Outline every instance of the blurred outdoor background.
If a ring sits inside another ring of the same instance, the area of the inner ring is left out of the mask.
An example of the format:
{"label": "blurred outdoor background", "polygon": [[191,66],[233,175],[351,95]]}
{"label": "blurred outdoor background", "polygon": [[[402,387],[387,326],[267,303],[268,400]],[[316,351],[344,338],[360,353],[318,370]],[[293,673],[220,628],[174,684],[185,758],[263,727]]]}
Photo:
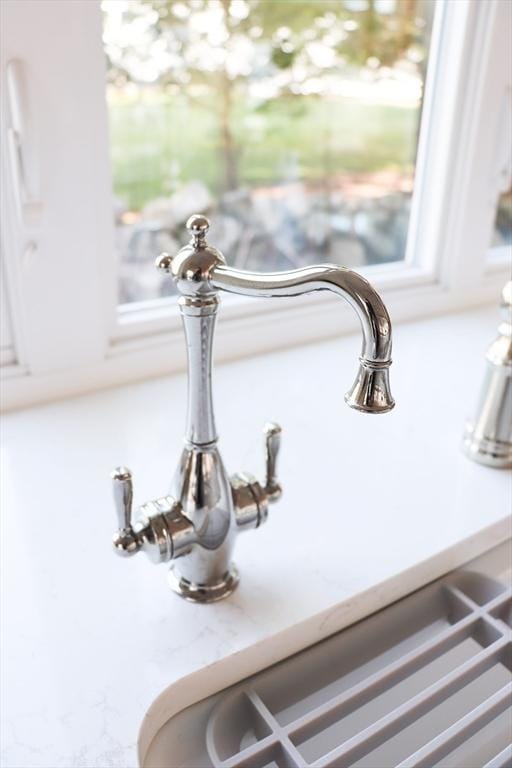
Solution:
{"label": "blurred outdoor background", "polygon": [[[398,260],[404,258],[424,86],[435,0],[103,0],[104,44],[108,67],[107,95],[110,123],[112,167],[115,199],[116,243],[120,265],[119,303],[142,301],[169,294],[171,288],[151,266],[156,255],[164,250],[176,252],[187,239],[184,223],[191,213],[205,213],[212,219],[211,242],[223,251],[230,265],[245,269],[280,270],[326,260],[355,267]],[[512,230],[510,210],[504,205],[503,236]]]}

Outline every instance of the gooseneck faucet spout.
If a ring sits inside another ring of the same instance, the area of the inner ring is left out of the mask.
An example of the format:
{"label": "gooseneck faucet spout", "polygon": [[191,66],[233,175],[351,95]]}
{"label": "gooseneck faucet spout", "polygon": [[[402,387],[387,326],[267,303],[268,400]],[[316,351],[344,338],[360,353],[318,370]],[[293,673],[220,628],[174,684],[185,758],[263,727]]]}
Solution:
{"label": "gooseneck faucet spout", "polygon": [[280,444],[281,428],[271,422],[264,427],[266,451],[266,482],[261,484],[249,473],[239,473],[229,479],[218,451],[211,382],[213,334],[220,290],[249,296],[290,297],[327,289],[345,299],[357,314],[361,325],[363,341],[358,374],[345,399],[352,408],[369,413],[384,413],[394,407],[388,379],[392,344],[390,318],[380,296],[362,276],[346,268],[328,264],[275,273],[256,273],[228,268],[222,254],[206,241],[209,221],[204,216],[192,216],[186,224],[192,236],[190,242],[174,256],[163,254],[157,259],[157,267],[172,276],[180,295],[179,302],[187,343],[189,380],[185,444],[173,481],[170,494],[141,506],[141,519],[131,525],[132,484],[130,470],[119,466],[112,474],[119,527],[114,542],[118,554],[132,555],[143,548],[154,562],[173,562],[170,574],[171,587],[186,600],[209,602],[220,599],[231,593],[238,583],[238,573],[230,559],[236,533],[260,526],[267,518],[269,504],[280,499],[281,487],[277,479],[276,463]]}
{"label": "gooseneck faucet spout", "polygon": [[354,384],[345,397],[347,403],[352,407],[368,413],[381,413],[391,410],[395,405],[390,391],[388,372],[391,361],[392,340],[390,319],[386,308],[379,295],[364,277],[346,268],[328,264],[322,264],[289,271],[273,273],[258,273],[235,270],[221,264],[212,269],[211,284],[215,288],[242,295],[265,297],[291,297],[323,290],[331,291],[345,299],[357,313],[363,334],[363,343],[360,361],[360,368]]}

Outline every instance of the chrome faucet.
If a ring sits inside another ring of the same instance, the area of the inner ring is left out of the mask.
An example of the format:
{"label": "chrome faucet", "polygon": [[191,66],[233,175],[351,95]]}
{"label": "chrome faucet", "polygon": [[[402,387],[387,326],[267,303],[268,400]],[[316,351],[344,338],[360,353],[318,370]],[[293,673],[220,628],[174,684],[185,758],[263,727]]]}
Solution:
{"label": "chrome faucet", "polygon": [[169,575],[171,587],[184,598],[199,602],[211,602],[229,595],[237,586],[240,577],[230,558],[237,532],[261,526],[267,517],[269,504],[279,500],[282,491],[275,472],[281,431],[278,425],[269,422],[264,428],[266,451],[266,480],[262,485],[251,474],[243,473],[228,477],[217,447],[218,438],[214,418],[211,377],[213,335],[220,290],[251,296],[272,297],[289,297],[321,290],[330,290],[345,299],[357,313],[364,335],[358,375],[344,400],[353,408],[368,413],[385,413],[394,407],[388,379],[392,344],[390,318],[381,298],[362,276],[345,268],[327,264],[274,273],[256,273],[228,268],[222,254],[206,241],[209,223],[206,217],[195,215],[186,223],[192,239],[175,257],[163,253],[155,262],[158,268],[171,275],[177,287],[188,352],[188,403],[184,449],[171,486],[171,494],[140,506],[140,519],[132,525],[132,479],[129,469],[119,467],[113,471],[114,496],[120,527],[114,538],[115,550],[122,555],[132,555],[143,549],[155,563],[174,561]]}

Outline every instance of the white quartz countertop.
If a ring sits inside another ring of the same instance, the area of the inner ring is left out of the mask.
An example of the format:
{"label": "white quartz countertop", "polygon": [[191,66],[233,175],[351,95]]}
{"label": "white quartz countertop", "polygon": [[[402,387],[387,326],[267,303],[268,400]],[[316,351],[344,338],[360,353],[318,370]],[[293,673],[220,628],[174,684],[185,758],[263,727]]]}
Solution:
{"label": "white quartz countertop", "polygon": [[7,415],[2,428],[2,602],[1,735],[3,768],[135,768],[138,730],[153,700],[168,686],[188,674],[307,621],[320,638],[386,604],[512,536],[510,473],[473,464],[459,450],[465,417],[474,410],[484,370],[484,353],[496,329],[497,313],[494,308],[395,327],[392,386],[398,406],[392,413],[378,417],[361,415],[343,406],[343,395],[355,375],[360,339],[354,336],[218,366],[214,383],[221,451],[229,471],[263,472],[262,424],[270,418],[283,426],[280,476],[285,492],[263,528],[239,535],[234,555],[242,576],[239,590],[225,602],[206,606],[185,603],[167,588],[166,566],[154,567],[142,554],[128,561],[115,557],[110,546],[115,523],[109,479],[110,468],[123,462],[133,470],[136,504],[166,493],[180,449],[184,422],[186,376],[165,378]]}

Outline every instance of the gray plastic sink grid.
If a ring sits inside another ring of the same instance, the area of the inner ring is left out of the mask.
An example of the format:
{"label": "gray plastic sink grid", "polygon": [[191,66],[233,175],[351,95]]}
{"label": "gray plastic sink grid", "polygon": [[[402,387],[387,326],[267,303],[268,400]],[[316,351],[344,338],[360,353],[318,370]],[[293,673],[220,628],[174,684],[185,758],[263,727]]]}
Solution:
{"label": "gray plastic sink grid", "polygon": [[169,720],[155,738],[144,761],[144,768],[255,768],[433,768],[512,768],[512,590],[497,580],[477,571],[456,571],[345,630],[208,699],[191,706]]}

